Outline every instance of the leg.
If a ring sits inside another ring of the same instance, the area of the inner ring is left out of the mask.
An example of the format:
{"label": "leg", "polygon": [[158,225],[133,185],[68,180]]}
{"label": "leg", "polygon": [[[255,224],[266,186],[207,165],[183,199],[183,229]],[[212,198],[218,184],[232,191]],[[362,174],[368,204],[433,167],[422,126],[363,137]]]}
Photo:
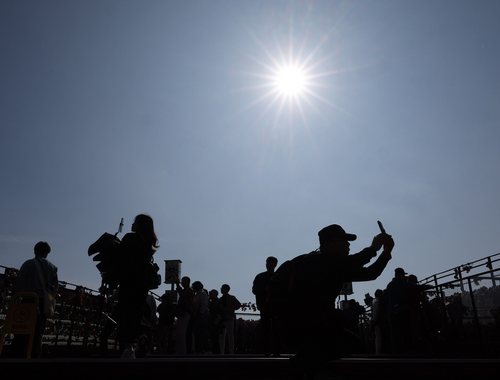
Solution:
{"label": "leg", "polygon": [[234,331],[235,321],[232,319],[227,321],[227,332],[228,344],[229,354],[234,356],[235,350]]}

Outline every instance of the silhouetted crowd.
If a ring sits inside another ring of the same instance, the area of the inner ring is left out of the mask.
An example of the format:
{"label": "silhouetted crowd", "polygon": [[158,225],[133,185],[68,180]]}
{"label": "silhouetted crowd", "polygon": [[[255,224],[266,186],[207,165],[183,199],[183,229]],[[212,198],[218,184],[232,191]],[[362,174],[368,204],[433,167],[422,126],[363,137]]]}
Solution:
{"label": "silhouetted crowd", "polygon": [[[350,254],[350,242],[356,239],[356,235],[346,233],[341,226],[333,224],[318,231],[320,246],[317,250],[287,260],[278,267],[278,260],[271,256],[266,259],[266,270],[255,277],[252,286],[260,316],[259,333],[260,351],[266,356],[280,356],[283,352],[294,353],[290,360],[304,373],[304,379],[329,378],[327,362],[358,352],[373,352],[377,354],[408,354],[418,352],[424,346],[438,341],[440,332],[447,331],[457,336],[464,336],[463,320],[468,311],[460,294],[449,297],[445,304],[437,297],[430,300],[426,292],[434,287],[427,285],[419,285],[416,276],[407,274],[403,268],[395,268],[393,280],[383,289],[376,290],[374,299],[368,295],[364,302],[371,310],[371,319],[367,317],[364,307],[354,300],[344,301],[342,309],[335,305],[345,283],[374,280],[382,273],[392,256],[394,241],[381,227],[382,233],[374,237],[370,246],[355,254]],[[120,241],[114,236],[105,233],[111,240],[99,240],[89,248],[89,254],[106,250],[113,253],[118,267],[106,267],[107,281],[101,289],[101,298],[106,300],[107,312],[103,312],[103,305],[99,306],[100,315],[107,316],[99,334],[101,355],[108,356],[109,337],[117,332],[122,359],[133,359],[151,354],[197,355],[236,354],[236,311],[243,306],[231,292],[229,284],[208,291],[200,281],[192,281],[186,276],[176,280],[175,290],[167,291],[157,301],[149,291],[154,288],[156,280],[153,265],[153,256],[158,246],[151,217],[143,214],[136,216],[131,231]],[[41,242],[35,246],[35,258],[24,263],[14,283],[13,292],[34,292],[38,298],[41,311],[58,289],[57,268],[46,259],[50,249],[47,243]],[[42,337],[50,312],[45,310],[38,316],[34,336],[33,357],[40,357]],[[26,337],[17,334],[13,344],[17,356],[24,357],[28,349]],[[500,310],[491,310],[491,314],[500,326]]]}

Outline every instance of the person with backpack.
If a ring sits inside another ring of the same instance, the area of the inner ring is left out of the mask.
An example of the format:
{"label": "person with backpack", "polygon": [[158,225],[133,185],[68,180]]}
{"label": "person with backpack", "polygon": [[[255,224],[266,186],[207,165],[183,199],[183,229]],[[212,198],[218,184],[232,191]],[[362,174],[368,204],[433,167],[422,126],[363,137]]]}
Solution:
{"label": "person with backpack", "polygon": [[[357,254],[349,255],[351,241],[356,240],[356,235],[346,233],[341,226],[334,224],[324,228],[318,232],[320,246],[318,250],[297,257],[282,264],[268,284],[270,301],[278,318],[282,342],[297,353],[290,359],[303,371],[306,380],[329,378],[327,365],[328,361],[350,355],[359,347],[359,338],[353,333],[346,330],[346,318],[342,311],[335,308],[335,302],[345,282],[374,280],[381,274],[391,257],[394,241],[390,235],[382,233],[374,237],[371,245]],[[383,252],[372,265],[365,267],[382,247]]]}
{"label": "person with backpack", "polygon": [[[35,359],[41,357],[43,340],[42,338],[47,322],[47,316],[44,312],[44,304],[50,300],[45,299],[44,284],[46,289],[53,295],[57,295],[58,285],[58,268],[46,258],[51,251],[50,245],[44,241],[40,241],[35,245],[34,250],[35,258],[25,261],[21,267],[19,272],[15,280],[12,291],[13,295],[20,292],[32,292],[37,294],[39,301],[38,306],[40,313],[37,315],[32,347],[31,358]],[[14,357],[26,357],[29,343],[29,335],[18,335],[15,335],[12,345]]]}
{"label": "person with backpack", "polygon": [[141,330],[141,323],[144,314],[143,310],[147,297],[149,289],[148,280],[144,275],[144,269],[149,266],[153,255],[159,247],[157,237],[155,233],[153,220],[149,215],[141,214],[135,218],[131,228],[132,232],[125,235],[119,245],[120,263],[119,261],[120,277],[118,283],[120,290],[118,296],[118,303],[120,306],[120,310],[118,322],[118,327],[120,339],[125,345],[125,349],[121,357],[125,359],[135,359],[135,351],[133,347],[134,340],[139,337]]}

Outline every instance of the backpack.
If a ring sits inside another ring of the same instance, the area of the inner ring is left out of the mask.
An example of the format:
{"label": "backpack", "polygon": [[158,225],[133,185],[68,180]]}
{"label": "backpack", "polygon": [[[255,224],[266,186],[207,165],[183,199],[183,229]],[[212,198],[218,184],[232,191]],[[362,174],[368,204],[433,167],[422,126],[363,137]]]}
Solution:
{"label": "backpack", "polygon": [[271,278],[268,283],[268,301],[275,315],[280,316],[284,316],[290,308],[292,308],[295,301],[294,299],[300,291],[300,283],[303,281],[304,277],[303,269],[305,264],[315,252],[312,252],[308,254],[303,254],[285,262],[277,269]]}
{"label": "backpack", "polygon": [[113,288],[116,288],[119,282],[120,277],[119,262],[120,264],[119,257],[120,240],[116,235],[112,235],[108,233],[104,233],[100,238],[89,247],[88,252],[89,257],[98,252],[100,253],[93,258],[93,261],[100,261],[96,266],[101,273],[103,278],[103,283],[108,284]]}

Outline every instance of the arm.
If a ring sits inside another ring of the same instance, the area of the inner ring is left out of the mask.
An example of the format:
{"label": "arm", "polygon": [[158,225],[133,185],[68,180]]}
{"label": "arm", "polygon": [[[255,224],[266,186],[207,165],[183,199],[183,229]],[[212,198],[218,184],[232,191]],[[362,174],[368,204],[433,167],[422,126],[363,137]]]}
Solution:
{"label": "arm", "polygon": [[383,252],[373,264],[368,267],[363,267],[357,270],[355,270],[351,279],[353,281],[370,281],[376,279],[382,272],[385,268],[388,262],[392,257],[392,250],[394,246],[394,242],[391,236],[386,234],[378,234],[373,240],[371,248],[377,251],[383,247]]}
{"label": "arm", "polygon": [[24,290],[27,278],[29,273],[29,269],[27,267],[26,263],[24,263],[18,273],[13,286],[12,293],[13,294],[15,294]]}
{"label": "arm", "polygon": [[58,276],[57,271],[58,273],[58,268],[54,265],[52,263],[48,262],[49,269],[49,273],[50,279],[49,278],[48,283],[51,287],[52,285],[54,290],[54,295],[57,294],[58,286],[59,288]]}
{"label": "arm", "polygon": [[241,303],[239,302],[235,296],[233,296],[233,301],[234,299],[233,305],[233,309],[236,310],[240,308],[241,307]]}
{"label": "arm", "polygon": [[257,275],[254,280],[253,283],[252,288],[252,292],[255,296],[256,295],[258,294],[260,289],[259,288],[258,283],[259,275]]}
{"label": "arm", "polygon": [[351,281],[359,282],[362,281],[370,281],[374,280],[382,273],[386,266],[389,260],[387,257],[381,254],[373,264],[367,267],[363,267],[358,269],[352,274]]}
{"label": "arm", "polygon": [[267,284],[271,276],[271,275],[267,276],[265,271],[264,274],[259,274],[255,277],[252,288],[252,293],[255,295],[261,295],[267,293]]}
{"label": "arm", "polygon": [[371,247],[367,247],[357,254],[349,255],[348,258],[352,265],[356,265],[363,266],[368,263],[371,259],[377,255],[377,251],[375,249]]}

